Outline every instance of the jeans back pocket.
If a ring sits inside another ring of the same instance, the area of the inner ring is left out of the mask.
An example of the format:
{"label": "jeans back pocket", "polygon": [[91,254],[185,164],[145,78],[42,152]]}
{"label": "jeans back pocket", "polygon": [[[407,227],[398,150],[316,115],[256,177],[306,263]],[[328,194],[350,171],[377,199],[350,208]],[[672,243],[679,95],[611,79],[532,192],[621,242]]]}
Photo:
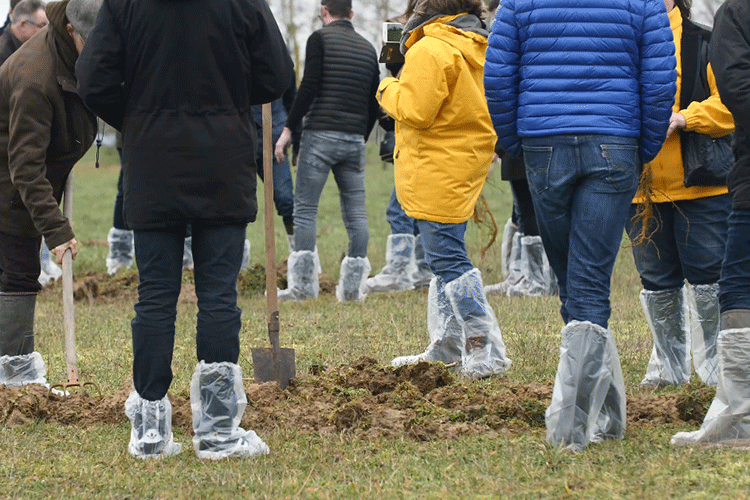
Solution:
{"label": "jeans back pocket", "polygon": [[524,159],[528,184],[530,189],[537,194],[547,190],[549,186],[549,172],[552,156],[553,148],[550,146],[529,146],[523,145]]}

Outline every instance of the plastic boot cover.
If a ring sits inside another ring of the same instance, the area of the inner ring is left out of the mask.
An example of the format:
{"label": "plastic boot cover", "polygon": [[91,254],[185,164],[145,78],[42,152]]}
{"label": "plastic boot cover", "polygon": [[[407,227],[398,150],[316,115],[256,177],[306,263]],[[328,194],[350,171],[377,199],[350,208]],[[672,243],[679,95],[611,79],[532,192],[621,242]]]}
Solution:
{"label": "plastic boot cover", "polygon": [[720,331],[717,342],[719,365],[717,392],[700,429],[692,432],[680,432],[672,437],[671,444],[676,445],[703,444],[719,444],[731,446],[750,446],[750,328],[740,328]]}
{"label": "plastic boot cover", "polygon": [[5,355],[0,357],[0,385],[4,385],[10,387],[17,387],[29,384],[40,384],[48,387],[46,379],[46,366],[39,352],[34,351],[33,353],[13,356]]}
{"label": "plastic boot cover", "polygon": [[294,234],[287,234],[287,238],[289,254],[295,251],[295,245]]}
{"label": "plastic boot cover", "polygon": [[247,404],[240,366],[230,362],[208,363],[201,361],[197,366],[191,381],[190,393],[194,432],[193,443],[199,459],[220,459],[230,457],[248,457],[269,453],[269,448],[252,430],[246,431],[239,426]]}
{"label": "plastic boot cover", "polygon": [[113,275],[121,268],[130,268],[133,261],[133,256],[134,240],[133,231],[120,229],[112,227],[109,231],[107,238],[109,246],[109,252],[105,262],[107,267],[108,274]]}
{"label": "plastic boot cover", "polygon": [[192,249],[192,236],[190,236],[185,238],[184,242],[183,261],[183,269],[190,270],[194,269],[194,263]]}
{"label": "plastic boot cover", "polygon": [[644,386],[662,387],[668,385],[678,385],[689,381],[691,370],[690,361],[688,311],[685,294],[685,287],[659,291],[653,291],[641,290],[640,299],[645,315],[653,336],[654,344],[645,377],[640,383]]}
{"label": "plastic boot cover", "polygon": [[14,356],[30,354],[34,351],[34,317],[37,294],[16,294],[9,293],[0,295],[0,356]]}
{"label": "plastic boot cover", "polygon": [[414,288],[417,289],[428,287],[434,275],[426,259],[424,252],[423,240],[421,235],[417,235],[415,239],[414,252],[414,256],[416,269],[412,275],[411,280]]}
{"label": "plastic boot cover", "polygon": [[718,297],[719,284],[709,284],[707,285],[688,285],[686,289],[690,315],[691,347],[694,369],[703,382],[714,387],[717,383],[718,373],[718,360],[716,348],[716,342],[720,329],[720,319]]}
{"label": "plastic boot cover", "polygon": [[365,300],[367,293],[366,281],[371,270],[371,266],[368,257],[345,257],[341,264],[339,282],[336,288],[336,297],[341,302],[357,301],[361,302]]}
{"label": "plastic boot cover", "polygon": [[457,368],[460,364],[462,356],[462,345],[463,333],[455,315],[451,304],[445,293],[445,282],[435,275],[430,283],[428,297],[427,324],[431,342],[423,353],[417,355],[403,356],[393,359],[391,363],[394,367],[410,364],[415,364],[421,361],[438,361],[448,364],[457,363]]}
{"label": "plastic boot cover", "polygon": [[506,292],[508,296],[543,296],[554,295],[558,293],[557,280],[549,264],[540,236],[522,236],[521,241],[521,262],[522,278],[516,284],[509,286]]}
{"label": "plastic boot cover", "polygon": [[572,321],[563,328],[559,362],[550,406],[546,412],[547,441],[555,446],[561,446],[577,451],[582,450],[590,442],[597,442],[607,439],[620,439],[624,437],[626,421],[625,387],[616,346],[611,331],[589,322]]}
{"label": "plastic boot cover", "polygon": [[52,261],[52,255],[43,238],[40,248],[40,259],[41,271],[38,280],[41,285],[45,286],[52,281],[59,279],[62,275],[62,270],[56,263]]}
{"label": "plastic boot cover", "polygon": [[172,405],[166,396],[157,401],[149,401],[140,397],[137,392],[132,391],[125,403],[125,412],[131,423],[131,435],[128,450],[131,455],[137,458],[160,458],[174,455],[180,452],[182,448],[182,444],[174,442],[172,430]]}
{"label": "plastic boot cover", "polygon": [[285,290],[278,290],[278,300],[303,300],[309,298],[317,298],[319,291],[318,273],[316,271],[317,256],[312,251],[299,251],[290,253],[287,263],[288,271],[287,276],[288,288]]}
{"label": "plastic boot cover", "polygon": [[493,310],[487,301],[485,294],[480,271],[474,268],[456,279],[445,285],[445,293],[450,301],[459,324],[463,331],[465,342],[465,348],[463,353],[461,373],[472,378],[483,378],[494,375],[500,375],[507,371],[511,364],[511,360],[506,357],[506,351],[501,332]]}
{"label": "plastic boot cover", "polygon": [[501,265],[502,275],[504,279],[508,277],[511,259],[511,254],[514,234],[518,231],[518,226],[509,218],[504,226],[501,247]]}
{"label": "plastic boot cover", "polygon": [[521,261],[521,240],[523,233],[517,232],[512,236],[512,241],[509,260],[509,267],[508,274],[504,281],[491,285],[485,286],[485,294],[506,294],[509,288],[519,282],[523,277],[523,273]]}
{"label": "plastic boot cover", "polygon": [[249,267],[250,263],[250,256],[251,244],[249,240],[245,238],[244,244],[243,253],[240,270],[243,270]]}
{"label": "plastic boot cover", "polygon": [[367,279],[366,284],[369,292],[398,292],[413,289],[412,276],[416,271],[417,267],[414,258],[414,252],[415,236],[408,234],[392,234],[387,237],[386,256],[386,264],[376,276]]}

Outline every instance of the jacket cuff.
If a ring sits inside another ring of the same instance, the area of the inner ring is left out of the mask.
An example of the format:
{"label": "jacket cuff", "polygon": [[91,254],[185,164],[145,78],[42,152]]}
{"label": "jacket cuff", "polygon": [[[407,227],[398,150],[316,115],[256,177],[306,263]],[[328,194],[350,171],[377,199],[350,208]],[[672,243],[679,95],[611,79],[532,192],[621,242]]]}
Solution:
{"label": "jacket cuff", "polygon": [[48,234],[44,234],[45,241],[47,245],[50,250],[60,245],[69,241],[75,237],[75,236],[70,225],[66,222],[64,226],[53,232]]}

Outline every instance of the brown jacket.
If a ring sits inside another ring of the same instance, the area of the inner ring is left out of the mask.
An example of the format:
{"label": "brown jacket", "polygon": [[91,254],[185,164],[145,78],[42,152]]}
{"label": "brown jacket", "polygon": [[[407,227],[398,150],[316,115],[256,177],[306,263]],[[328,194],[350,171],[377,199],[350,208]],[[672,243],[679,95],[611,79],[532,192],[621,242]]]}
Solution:
{"label": "brown jacket", "polygon": [[74,165],[90,147],[95,137],[97,125],[95,115],[86,108],[76,91],[74,68],[78,53],[65,29],[65,1],[50,3],[47,9],[50,25],[27,42],[0,67],[0,232],[12,235],[26,237],[44,236],[49,248],[53,248],[73,238],[74,234],[68,221],[62,214],[59,207],[65,182]]}

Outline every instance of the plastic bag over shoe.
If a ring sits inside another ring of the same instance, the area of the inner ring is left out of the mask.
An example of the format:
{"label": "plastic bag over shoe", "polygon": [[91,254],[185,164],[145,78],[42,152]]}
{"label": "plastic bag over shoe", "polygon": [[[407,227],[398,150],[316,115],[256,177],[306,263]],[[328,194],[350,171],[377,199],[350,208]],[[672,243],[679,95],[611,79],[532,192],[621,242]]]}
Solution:
{"label": "plastic bag over shoe", "polygon": [[599,442],[605,439],[620,439],[624,437],[626,424],[626,410],[625,387],[615,341],[610,331],[589,322],[572,321],[563,328],[559,362],[550,406],[546,411],[547,440],[550,444],[580,451],[591,442]]}
{"label": "plastic bag over shoe", "polygon": [[715,283],[704,285],[687,285],[686,289],[687,293],[686,297],[690,314],[690,330],[691,334],[690,343],[694,369],[703,382],[714,387],[717,383],[718,373],[718,359],[716,347],[716,342],[720,329],[720,318],[718,296],[719,285]]}
{"label": "plastic bag over shoe", "polygon": [[367,279],[366,284],[369,292],[397,292],[409,290],[413,288],[412,276],[417,270],[414,254],[415,236],[410,234],[392,234],[387,237],[386,256],[385,254],[386,264],[376,276]]}
{"label": "plastic bag over shoe", "polygon": [[485,294],[507,294],[509,288],[521,281],[523,277],[521,246],[521,240],[523,233],[516,231],[511,238],[508,260],[508,271],[503,282],[485,286]]}
{"label": "plastic bag over shoe", "polygon": [[336,288],[336,297],[341,302],[345,302],[356,301],[360,302],[364,301],[367,295],[367,289],[366,282],[371,269],[370,263],[368,257],[345,257],[341,263],[339,283]]}
{"label": "plastic bag over shoe", "polygon": [[171,456],[181,452],[182,444],[174,442],[172,430],[172,405],[166,396],[156,401],[151,401],[141,398],[136,391],[132,391],[125,403],[125,412],[131,423],[131,435],[128,450],[131,455],[137,458],[161,458]]}
{"label": "plastic bag over shoe", "polygon": [[520,240],[521,250],[520,262],[521,274],[521,279],[508,287],[506,292],[508,296],[546,296],[558,294],[558,286],[556,277],[550,265],[540,236],[522,236]]}
{"label": "plastic bag over shoe", "polygon": [[130,268],[133,262],[134,244],[134,236],[133,231],[129,230],[119,229],[113,227],[109,230],[107,238],[109,246],[109,251],[105,261],[108,274],[113,275],[121,268]]}
{"label": "plastic bag over shoe", "polygon": [[46,366],[39,352],[34,351],[28,354],[18,355],[13,356],[7,355],[0,356],[0,385],[4,385],[10,387],[18,387],[29,384],[39,384],[48,387],[46,377]]}
{"label": "plastic bag over shoe", "polygon": [[319,261],[316,253],[309,251],[295,251],[290,254],[287,263],[288,270],[287,275],[288,288],[285,290],[278,290],[278,300],[303,300],[307,298],[317,298],[319,293],[319,286],[318,271]]}

